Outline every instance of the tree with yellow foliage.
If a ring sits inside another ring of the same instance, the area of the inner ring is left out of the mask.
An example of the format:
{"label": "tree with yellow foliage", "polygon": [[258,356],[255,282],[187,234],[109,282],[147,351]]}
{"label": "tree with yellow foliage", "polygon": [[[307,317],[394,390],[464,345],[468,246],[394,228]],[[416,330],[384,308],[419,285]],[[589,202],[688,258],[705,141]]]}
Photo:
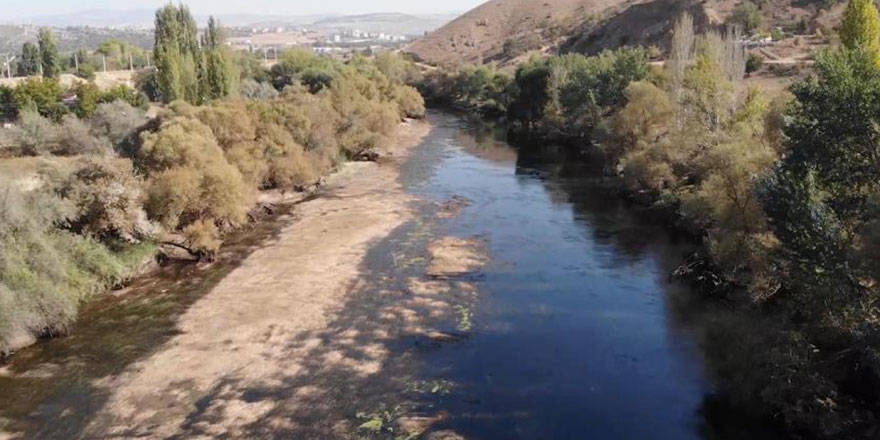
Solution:
{"label": "tree with yellow foliage", "polygon": [[850,0],[845,12],[840,32],[841,41],[846,48],[853,50],[863,50],[869,54],[880,68],[880,18],[877,10],[872,0]]}

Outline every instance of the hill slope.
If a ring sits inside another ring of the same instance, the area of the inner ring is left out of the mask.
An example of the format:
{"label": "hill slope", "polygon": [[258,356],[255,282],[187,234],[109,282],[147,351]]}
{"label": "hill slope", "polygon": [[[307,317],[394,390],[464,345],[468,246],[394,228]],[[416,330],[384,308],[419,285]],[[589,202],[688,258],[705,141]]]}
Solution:
{"label": "hill slope", "polygon": [[434,64],[476,63],[496,61],[502,62],[513,59],[532,50],[538,50],[554,45],[562,38],[571,35],[579,25],[599,17],[604,17],[637,1],[631,0],[491,0],[409,46],[405,51],[422,61]]}
{"label": "hill slope", "polygon": [[[476,64],[496,62],[502,66],[515,64],[533,51],[548,52],[575,52],[591,54],[607,49],[628,45],[655,46],[661,49],[667,48],[673,23],[681,13],[687,11],[693,16],[699,32],[711,28],[721,28],[739,0],[493,0],[469,12],[406,48],[405,52],[426,63],[440,65]],[[806,0],[764,0],[761,11],[765,29],[792,28],[804,20],[812,30],[821,25],[829,26],[819,18],[829,14],[819,9],[822,2]]]}

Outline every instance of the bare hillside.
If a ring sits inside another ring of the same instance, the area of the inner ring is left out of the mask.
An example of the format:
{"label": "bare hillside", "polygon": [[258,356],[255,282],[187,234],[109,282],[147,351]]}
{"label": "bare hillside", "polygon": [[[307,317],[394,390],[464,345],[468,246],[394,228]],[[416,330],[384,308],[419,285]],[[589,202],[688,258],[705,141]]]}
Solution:
{"label": "bare hillside", "polygon": [[465,63],[504,62],[516,58],[530,51],[552,47],[569,36],[584,22],[599,21],[631,4],[638,3],[638,0],[492,0],[467,13],[438,30],[409,46],[405,51],[422,61],[436,65]]}
{"label": "bare hillside", "polygon": [[[493,0],[469,12],[406,48],[405,52],[426,63],[440,65],[496,63],[503,66],[515,64],[531,52],[574,52],[591,54],[625,45],[655,46],[664,50],[668,45],[672,26],[676,18],[686,11],[693,15],[699,31],[711,28],[721,28],[739,0]],[[828,11],[820,11],[821,2],[805,0],[766,0],[760,3],[764,30],[801,28],[800,32],[812,32],[819,28],[833,27],[839,6]]]}

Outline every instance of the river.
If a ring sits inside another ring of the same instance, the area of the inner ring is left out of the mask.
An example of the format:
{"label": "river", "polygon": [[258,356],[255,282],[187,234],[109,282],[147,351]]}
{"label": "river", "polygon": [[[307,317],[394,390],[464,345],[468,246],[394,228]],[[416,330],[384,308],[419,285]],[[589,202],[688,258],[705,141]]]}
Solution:
{"label": "river", "polygon": [[[400,179],[406,191],[419,199],[420,217],[372,247],[363,265],[365,277],[371,277],[337,317],[338,322],[371,313],[375,297],[370,295],[419,270],[412,267],[403,268],[387,254],[421,254],[431,236],[475,237],[484,242],[490,263],[467,280],[477,286],[477,296],[465,307],[468,337],[453,343],[416,349],[406,337],[386,344],[395,355],[386,364],[386,372],[365,382],[317,371],[313,380],[353,381],[337,387],[338,414],[354,419],[356,410],[382,402],[408,401],[413,411],[444,414],[431,430],[449,429],[471,439],[593,438],[598,439],[701,439],[772,438],[771,431],[708,406],[715,392],[697,341],[708,310],[687,287],[669,281],[669,274],[695,247],[614,194],[612,185],[590,161],[572,160],[554,148],[513,148],[488,129],[455,116],[434,112],[429,117],[435,128],[402,167]],[[90,383],[117,374],[175,335],[174,320],[237,265],[223,262],[203,273],[192,267],[179,267],[136,282],[125,299],[108,298],[87,307],[72,336],[45,343],[19,354],[9,367],[16,375],[0,376],[0,421],[29,438],[76,438],[107,400]],[[280,224],[269,222],[230,242],[226,254],[243,256],[278,233]],[[451,199],[467,201],[459,215],[437,220],[437,206]],[[255,429],[252,436],[283,437],[282,433]],[[412,395],[413,384],[428,384],[429,391]],[[406,375],[406,387],[391,378]],[[285,395],[290,389],[262,393]],[[321,412],[308,416],[320,421]]]}

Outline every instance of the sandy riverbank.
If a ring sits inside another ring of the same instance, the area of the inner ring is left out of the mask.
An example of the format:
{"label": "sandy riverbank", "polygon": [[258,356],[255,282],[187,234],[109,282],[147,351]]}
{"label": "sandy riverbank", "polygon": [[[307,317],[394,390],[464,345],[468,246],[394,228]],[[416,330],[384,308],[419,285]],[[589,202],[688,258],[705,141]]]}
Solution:
{"label": "sandy riverbank", "polygon": [[[412,199],[399,183],[399,169],[410,148],[417,146],[431,130],[429,123],[420,121],[403,125],[389,150],[389,158],[376,163],[351,163],[331,178],[320,198],[298,205],[294,215],[275,240],[254,252],[182,315],[176,324],[178,334],[162,345],[150,356],[129,366],[122,374],[105,377],[93,385],[109,396],[82,433],[85,438],[245,437],[254,432],[254,422],[271,420],[267,431],[297,431],[288,417],[266,417],[282,403],[248,396],[249,390],[279,387],[296,380],[316,351],[322,351],[321,363],[329,369],[343,367],[352,375],[364,378],[379,372],[388,353],[381,343],[360,347],[355,357],[336,340],[310,336],[325,333],[352,291],[365,281],[359,271],[371,245],[382,239],[415,216]],[[409,332],[421,331],[407,301],[419,306],[438,291],[450,291],[450,286],[431,286],[412,280],[413,296],[386,309],[372,311],[372,315],[388,317],[391,322],[402,322]],[[317,391],[315,386],[296,387],[282,405],[293,411]],[[340,338],[354,340],[359,336],[354,323]],[[449,305],[438,301],[434,313],[448,312]],[[378,340],[390,332],[386,327],[369,336]],[[353,428],[349,425],[328,428],[341,434]],[[446,268],[456,273],[467,268]],[[310,403],[307,412],[316,408]]]}
{"label": "sandy riverbank", "polygon": [[[0,416],[0,439],[41,438],[359,438],[365,433],[359,426],[387,405],[399,405],[402,394],[427,387],[408,376],[414,371],[409,360],[416,351],[465,338],[470,326],[470,308],[477,289],[467,276],[485,263],[481,240],[435,236],[435,224],[456,217],[468,201],[456,198],[439,207],[408,194],[400,174],[412,148],[426,141],[433,128],[424,120],[403,124],[380,163],[351,163],[332,176],[316,197],[289,201],[280,215],[233,240],[219,253],[217,263],[207,268],[184,266],[139,279],[128,289],[90,307],[73,336],[54,341],[25,352],[0,371],[0,381],[14,397]],[[410,433],[423,432],[443,415],[394,409],[386,422]],[[437,430],[430,438],[458,438],[453,434]],[[448,330],[457,320],[460,332]]]}
{"label": "sandy riverbank", "polygon": [[[183,315],[177,325],[179,333],[150,357],[133,365],[123,374],[105,379],[99,386],[111,392],[104,408],[86,430],[86,437],[108,436],[165,438],[177,435],[199,399],[215,389],[221,380],[254,385],[296,373],[304,347],[291,348],[287,342],[298,335],[325,326],[334,309],[342,303],[350,286],[358,275],[358,267],[371,242],[382,238],[411,217],[408,198],[398,182],[398,166],[410,148],[418,144],[431,128],[426,122],[412,122],[401,127],[396,140],[390,148],[392,159],[379,165],[372,163],[352,163],[331,178],[326,194],[297,208],[297,219],[285,227],[276,241],[256,251]],[[266,402],[249,403],[231,388],[228,396],[214,398],[208,411],[217,412],[218,426],[205,427],[207,435],[234,434],[235,428],[253,422],[271,408]],[[366,374],[379,367],[375,362],[363,360],[358,367]]]}

